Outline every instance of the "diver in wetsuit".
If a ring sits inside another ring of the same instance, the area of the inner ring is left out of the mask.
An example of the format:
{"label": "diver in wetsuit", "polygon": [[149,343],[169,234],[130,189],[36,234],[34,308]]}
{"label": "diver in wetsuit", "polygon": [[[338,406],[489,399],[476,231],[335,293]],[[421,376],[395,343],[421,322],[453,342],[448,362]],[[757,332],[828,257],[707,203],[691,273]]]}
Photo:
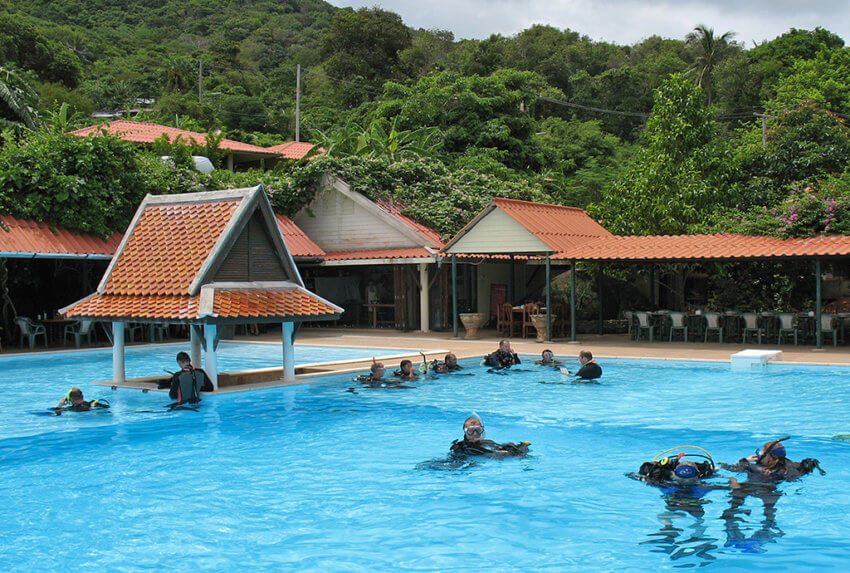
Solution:
{"label": "diver in wetsuit", "polygon": [[177,407],[187,403],[190,404],[196,404],[201,401],[200,394],[201,391],[213,391],[214,387],[208,375],[201,369],[197,369],[192,366],[189,355],[185,352],[179,352],[177,355],[177,363],[182,368],[171,377],[169,396],[176,401],[168,406],[171,407]]}
{"label": "diver in wetsuit", "polygon": [[109,403],[105,400],[96,399],[91,401],[86,401],[82,391],[76,387],[72,387],[67,394],[54,409],[58,414],[62,411],[70,411],[79,412],[88,411],[94,408],[110,408]]}
{"label": "diver in wetsuit", "polygon": [[591,352],[587,350],[582,350],[579,354],[579,361],[581,365],[580,369],[574,373],[567,371],[567,375],[573,375],[583,380],[590,380],[599,378],[602,374],[602,369],[593,358]]}
{"label": "diver in wetsuit", "polygon": [[512,365],[516,365],[522,362],[516,353],[512,351],[509,340],[504,339],[499,342],[499,346],[498,350],[488,355],[485,359],[485,363],[486,365],[496,369],[510,368]]}
{"label": "diver in wetsuit", "polygon": [[463,424],[464,436],[463,440],[455,440],[450,447],[450,455],[458,457],[467,456],[482,456],[492,458],[500,458],[514,456],[525,456],[528,452],[530,443],[525,441],[518,444],[511,443],[499,444],[484,438],[484,428],[482,423],[477,417],[468,417]]}
{"label": "diver in wetsuit", "polygon": [[544,349],[541,354],[541,358],[534,363],[545,366],[552,366],[556,368],[562,365],[561,361],[556,359],[553,352],[549,349]]}
{"label": "diver in wetsuit", "polygon": [[463,368],[458,364],[456,354],[450,353],[445,356],[444,361],[434,360],[427,366],[427,370],[430,370],[435,373],[444,373],[457,371]]}
{"label": "diver in wetsuit", "polygon": [[385,371],[384,363],[374,361],[370,367],[370,373],[368,374],[358,376],[354,378],[354,382],[359,382],[365,386],[372,387],[379,387],[384,386],[388,383],[383,378]]}
{"label": "diver in wetsuit", "polygon": [[[724,469],[739,472],[746,472],[750,481],[765,482],[776,482],[784,480],[792,480],[812,472],[816,467],[823,476],[824,472],[820,467],[817,459],[807,458],[799,462],[790,461],[786,456],[786,450],[782,442],[790,437],[786,437],[779,440],[775,440],[767,443],[761,448],[756,450],[754,455],[741,459],[733,465],[723,465]],[[737,484],[737,480],[733,480],[733,487]]]}
{"label": "diver in wetsuit", "polygon": [[400,367],[392,375],[404,381],[411,381],[417,379],[418,375],[415,369],[413,368],[412,361],[408,359],[405,359],[400,362]]}

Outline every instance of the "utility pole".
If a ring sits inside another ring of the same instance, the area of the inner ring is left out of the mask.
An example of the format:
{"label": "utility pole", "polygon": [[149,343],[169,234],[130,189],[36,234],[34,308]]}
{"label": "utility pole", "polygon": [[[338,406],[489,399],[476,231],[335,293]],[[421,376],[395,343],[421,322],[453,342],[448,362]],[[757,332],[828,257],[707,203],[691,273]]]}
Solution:
{"label": "utility pole", "polygon": [[198,94],[199,102],[203,102],[202,73],[203,75],[203,63],[201,59],[199,59],[198,83]]}
{"label": "utility pole", "polygon": [[296,142],[300,141],[300,106],[301,90],[300,86],[301,68],[300,64],[297,64],[296,77],[296,98],[295,121],[295,140]]}
{"label": "utility pole", "polygon": [[776,116],[769,115],[767,114],[754,112],[754,116],[761,118],[762,128],[762,142],[763,148],[766,148],[766,140],[767,126],[766,119],[769,118],[776,119]]}

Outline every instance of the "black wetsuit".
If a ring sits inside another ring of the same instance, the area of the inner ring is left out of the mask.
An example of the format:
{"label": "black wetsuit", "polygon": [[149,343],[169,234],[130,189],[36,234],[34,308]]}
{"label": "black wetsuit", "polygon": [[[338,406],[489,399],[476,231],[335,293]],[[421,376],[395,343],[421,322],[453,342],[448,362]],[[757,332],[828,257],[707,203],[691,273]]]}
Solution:
{"label": "black wetsuit", "polygon": [[521,360],[516,353],[499,350],[497,350],[486,357],[485,361],[488,366],[495,368],[508,368],[513,365],[520,364]]}
{"label": "black wetsuit", "polygon": [[175,400],[177,405],[185,403],[194,404],[200,402],[200,391],[212,391],[214,388],[212,382],[206,373],[201,369],[197,369],[190,366],[186,366],[180,371],[174,374],[171,379],[169,397]]}
{"label": "black wetsuit", "polygon": [[79,403],[67,405],[57,409],[68,411],[79,412],[89,411],[94,408],[109,408],[110,406],[106,401],[94,400],[92,401],[83,401]]}
{"label": "black wetsuit", "polygon": [[[675,482],[674,473],[675,468],[679,465],[679,461],[674,458],[663,464],[659,461],[644,462],[641,466],[638,473],[646,481],[658,484]],[[715,471],[709,461],[695,463],[697,472],[696,478],[701,479],[711,477]]]}
{"label": "black wetsuit", "polygon": [[499,444],[490,440],[485,439],[474,441],[468,440],[465,438],[462,440],[455,440],[450,447],[450,454],[453,456],[460,456],[479,455],[489,457],[521,456],[528,453],[528,443],[523,443],[517,444],[511,443]]}
{"label": "black wetsuit", "polygon": [[575,374],[575,376],[585,380],[596,379],[602,376],[602,369],[595,361],[591,360],[586,364],[581,367]]}

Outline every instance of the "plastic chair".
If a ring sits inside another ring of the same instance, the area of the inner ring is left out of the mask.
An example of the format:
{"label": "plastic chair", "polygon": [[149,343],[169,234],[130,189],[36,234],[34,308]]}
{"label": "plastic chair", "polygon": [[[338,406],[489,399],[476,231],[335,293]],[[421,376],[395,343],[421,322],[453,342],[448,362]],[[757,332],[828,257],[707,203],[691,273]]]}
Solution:
{"label": "plastic chair", "polygon": [[655,325],[650,324],[648,312],[635,312],[634,316],[637,320],[636,342],[640,340],[642,331],[646,329],[649,338],[649,342],[653,342],[654,337]]}
{"label": "plastic chair", "polygon": [[837,347],[838,341],[838,329],[833,326],[834,322],[837,317],[833,314],[821,314],[821,329],[822,335],[827,335],[825,334],[831,333],[833,337],[833,345]]}
{"label": "plastic chair", "polygon": [[526,338],[529,330],[531,331],[532,336],[536,336],[536,328],[531,320],[531,316],[540,313],[540,305],[537,303],[528,303],[523,306],[522,338]]}
{"label": "plastic chair", "polygon": [[669,341],[672,342],[674,331],[681,330],[683,334],[683,342],[688,342],[688,327],[685,323],[685,314],[681,312],[670,312],[669,315],[671,322],[669,337]]}
{"label": "plastic chair", "polygon": [[168,324],[164,323],[152,323],[149,325],[150,331],[150,341],[155,342],[159,340],[164,342],[168,334]]}
{"label": "plastic chair", "polygon": [[623,311],[623,315],[627,323],[627,334],[629,339],[631,340],[633,336],[633,332],[634,312],[629,310]]}
{"label": "plastic chair", "polygon": [[48,348],[47,334],[45,326],[34,322],[27,317],[19,316],[14,319],[20,330],[20,345],[23,349],[24,337],[28,338],[30,351],[34,349],[37,337],[41,335],[44,339],[45,348]]}
{"label": "plastic chair", "polygon": [[73,337],[76,348],[80,348],[82,340],[85,337],[88,343],[91,344],[91,335],[95,322],[92,320],[79,320],[70,325],[66,326],[64,330],[63,341],[69,337]]}
{"label": "plastic chair", "polygon": [[762,334],[764,333],[764,329],[759,326],[758,321],[758,316],[754,313],[744,313],[742,316],[744,321],[743,338],[743,342],[746,343],[750,334],[756,335],[758,343],[761,344],[762,338]]}
{"label": "plastic chair", "polygon": [[780,313],[778,317],[780,321],[780,326],[778,334],[777,344],[781,344],[783,334],[793,334],[794,345],[798,345],[798,329],[794,324],[795,315],[792,313]]}
{"label": "plastic chair", "polygon": [[716,332],[718,336],[718,342],[723,344],[723,330],[719,323],[719,313],[713,312],[708,312],[703,315],[706,321],[706,327],[705,331],[704,342],[707,342],[709,336],[712,331]]}
{"label": "plastic chair", "polygon": [[136,333],[143,337],[144,333],[145,325],[139,323],[135,323],[127,322],[125,325],[125,336],[128,337],[130,342],[135,342]]}

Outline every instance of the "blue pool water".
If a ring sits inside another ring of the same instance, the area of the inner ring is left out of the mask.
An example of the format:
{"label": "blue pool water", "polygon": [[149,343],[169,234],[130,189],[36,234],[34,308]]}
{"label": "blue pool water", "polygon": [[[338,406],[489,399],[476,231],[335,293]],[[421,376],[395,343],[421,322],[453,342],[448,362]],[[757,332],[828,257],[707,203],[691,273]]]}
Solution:
{"label": "blue pool water", "polygon": [[[44,404],[19,403],[3,412],[2,428],[11,428],[30,417],[55,423],[52,430],[0,439],[0,530],[2,571],[94,567],[110,570],[207,569],[446,570],[475,567],[499,570],[648,570],[703,566],[722,570],[842,568],[848,559],[846,515],[850,509],[850,443],[830,439],[850,431],[847,368],[771,366],[759,373],[731,373],[727,364],[607,360],[600,385],[566,385],[558,372],[531,365],[505,375],[491,374],[469,360],[465,372],[419,381],[411,390],[355,389],[344,375],[292,387],[205,397],[200,412],[134,413],[130,410],[161,409],[163,394],[106,390],[116,411],[39,418],[23,412]],[[697,502],[669,503],[659,490],[624,476],[661,450],[683,444],[699,444],[721,461],[733,462],[768,440],[790,434],[786,446],[790,458],[817,457],[827,473],[784,484],[766,513],[761,498],[744,498],[741,510],[730,514],[731,492],[714,490]],[[456,467],[439,463],[471,412],[481,415],[492,440],[532,441],[532,455],[524,459],[484,460]],[[32,380],[62,390],[77,374],[62,381]],[[112,416],[121,422],[97,425],[89,420]],[[82,372],[87,358],[79,355],[74,371]],[[31,358],[34,373],[46,366]]]}

